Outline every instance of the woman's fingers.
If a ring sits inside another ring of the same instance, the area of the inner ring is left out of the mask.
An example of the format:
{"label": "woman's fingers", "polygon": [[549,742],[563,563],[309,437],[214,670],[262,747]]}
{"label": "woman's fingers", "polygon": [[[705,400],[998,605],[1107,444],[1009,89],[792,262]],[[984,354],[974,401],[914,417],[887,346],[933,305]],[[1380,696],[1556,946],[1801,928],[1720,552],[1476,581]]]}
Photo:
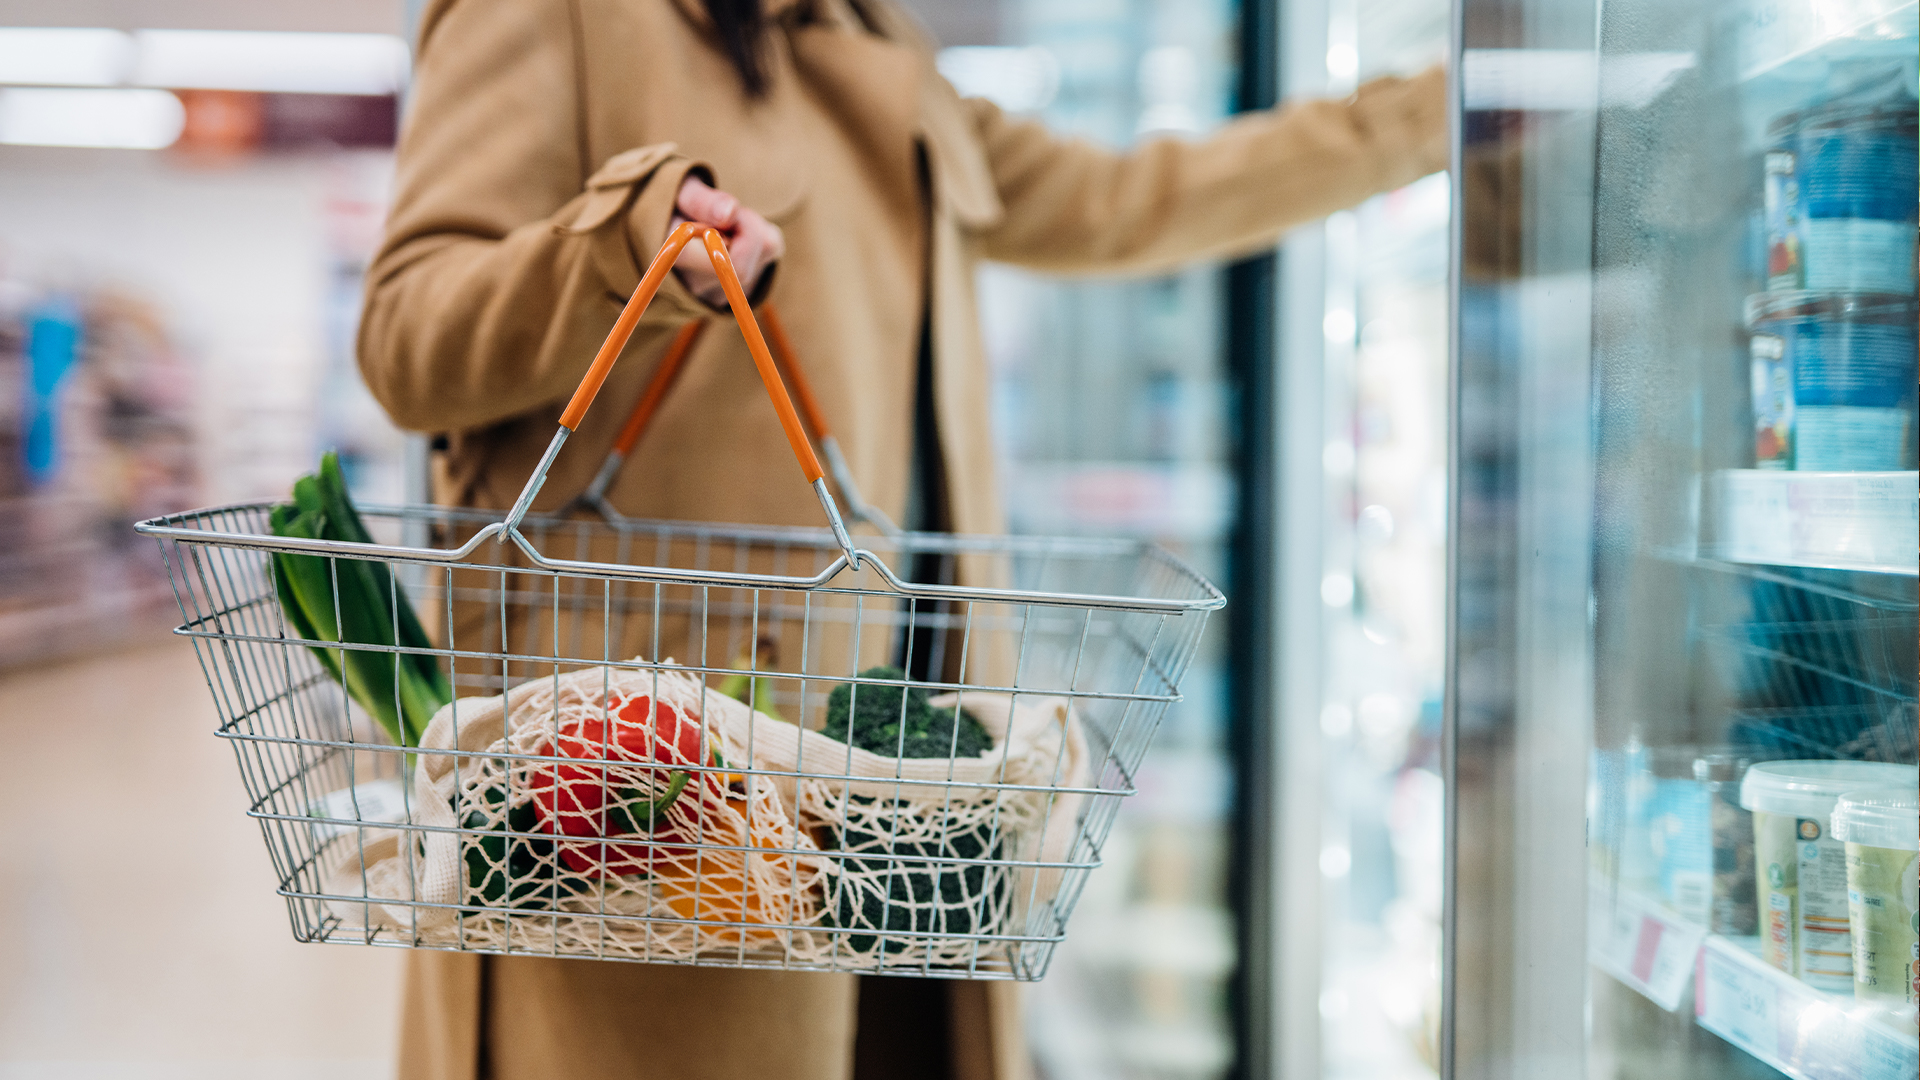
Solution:
{"label": "woman's fingers", "polygon": [[[696,177],[687,177],[677,194],[675,222],[692,221],[715,227],[725,237],[727,249],[744,290],[751,296],[763,274],[784,253],[784,238],[779,229],[757,213],[741,205],[737,197],[713,188]],[[686,287],[704,302],[717,307],[725,306],[726,298],[703,245],[694,242],[682,250],[674,266]]]}
{"label": "woman's fingers", "polygon": [[739,201],[728,193],[712,188],[697,177],[689,176],[684,180],[676,198],[676,210],[686,219],[711,225],[724,231],[734,228]]}
{"label": "woman's fingers", "polygon": [[784,238],[780,230],[754,211],[743,207],[738,210],[738,224],[728,241],[728,251],[734,262],[746,291],[752,295],[763,273],[784,254]]}

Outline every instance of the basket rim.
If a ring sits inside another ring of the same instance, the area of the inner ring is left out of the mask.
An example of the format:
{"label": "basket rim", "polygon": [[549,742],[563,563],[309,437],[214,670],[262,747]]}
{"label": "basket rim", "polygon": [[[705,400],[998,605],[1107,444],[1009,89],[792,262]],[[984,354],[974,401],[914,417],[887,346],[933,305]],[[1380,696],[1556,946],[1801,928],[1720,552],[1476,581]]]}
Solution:
{"label": "basket rim", "polygon": [[[563,529],[587,526],[644,531],[651,535],[791,544],[840,551],[832,532],[824,528],[740,525],[634,518],[602,521],[570,516],[530,516],[518,527],[507,529],[502,512],[422,504],[366,504],[361,512],[376,517],[417,517],[449,524],[474,524],[480,528],[456,549],[306,539],[202,528],[190,524],[223,515],[266,514],[279,500],[253,500],[161,515],[134,524],[137,534],[193,545],[246,548],[286,554],[312,554],[365,560],[450,565],[567,577],[617,578],[681,585],[807,591],[823,590],[850,565],[842,553],[816,574],[805,576],[713,571],[548,558],[535,547],[521,528]],[[1182,558],[1154,542],[1137,539],[909,533],[897,538],[861,537],[896,552],[1136,558],[1162,563],[1193,588],[1188,598],[1142,597],[972,586],[913,583],[900,578],[881,555],[865,545],[855,549],[863,562],[871,563],[885,588],[835,586],[835,590],[895,598],[1105,609],[1170,615],[1219,610],[1227,601],[1220,589]],[[503,546],[509,539],[534,565],[505,565],[496,560],[474,562],[473,557],[489,539]]]}

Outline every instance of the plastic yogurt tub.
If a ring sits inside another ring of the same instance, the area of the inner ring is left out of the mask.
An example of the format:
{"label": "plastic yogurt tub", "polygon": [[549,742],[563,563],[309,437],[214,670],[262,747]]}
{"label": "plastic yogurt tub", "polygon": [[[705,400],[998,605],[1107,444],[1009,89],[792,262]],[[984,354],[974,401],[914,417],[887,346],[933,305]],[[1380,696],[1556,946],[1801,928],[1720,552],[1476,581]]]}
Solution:
{"label": "plastic yogurt tub", "polygon": [[1912,468],[1915,396],[1916,302],[1912,296],[1798,291],[1757,294],[1747,301],[1752,392],[1756,430],[1755,457],[1759,468],[1813,471],[1898,471]]}
{"label": "plastic yogurt tub", "polygon": [[1830,819],[1839,798],[1850,791],[1873,788],[1920,789],[1920,769],[1909,765],[1827,760],[1761,762],[1748,769],[1741,785],[1740,804],[1753,812],[1760,941],[1763,960],[1818,989],[1851,996],[1854,986],[1845,847],[1832,836]]}
{"label": "plastic yogurt tub", "polygon": [[1865,104],[1839,103],[1805,112],[1799,117],[1795,167],[1800,205],[1805,287],[1811,289],[1856,289],[1864,291],[1910,292],[1914,289],[1916,150],[1916,113],[1911,97],[1899,103]]}
{"label": "plastic yogurt tub", "polygon": [[1764,199],[1768,244],[1767,287],[1771,290],[1824,289],[1911,294],[1914,288],[1916,149],[1916,113],[1911,97],[1877,104],[1837,103],[1777,117],[1768,127],[1764,167]]}
{"label": "plastic yogurt tub", "polygon": [[1912,786],[1850,792],[1839,799],[1832,816],[1833,836],[1845,844],[1855,997],[1905,1012],[1911,1024],[1916,1022],[1916,1004],[1920,1002],[1920,791]]}

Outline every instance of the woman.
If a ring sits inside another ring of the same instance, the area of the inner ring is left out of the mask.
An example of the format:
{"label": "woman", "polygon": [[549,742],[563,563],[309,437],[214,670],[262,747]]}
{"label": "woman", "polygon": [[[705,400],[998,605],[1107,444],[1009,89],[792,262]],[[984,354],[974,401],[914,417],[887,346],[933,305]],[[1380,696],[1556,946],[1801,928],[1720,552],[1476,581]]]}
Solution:
{"label": "woman", "polygon": [[[1126,155],[1059,138],[982,100],[961,100],[935,70],[931,46],[892,0],[436,0],[425,17],[388,238],[370,273],[359,351],[365,379],[400,426],[434,434],[434,497],[445,504],[508,507],[551,436],[560,410],[663,237],[683,217],[720,227],[754,300],[775,299],[865,495],[898,521],[974,534],[1002,532],[987,420],[988,380],[972,291],[974,266],[985,258],[1056,272],[1149,272],[1266,247],[1285,229],[1445,167],[1443,76],[1372,82],[1344,102],[1312,102],[1238,119],[1202,142],[1154,141]],[[697,969],[420,952],[410,956],[401,1073],[409,1079],[820,1076],[929,1076],[1007,1080],[1027,1075],[1012,984],[855,979],[842,975]],[[705,335],[610,498],[626,514],[657,518],[819,525],[819,507],[797,472],[738,335],[723,323]],[[537,508],[557,506],[583,491],[672,333],[690,318],[718,317],[718,284],[698,254],[681,259],[546,486]]]}

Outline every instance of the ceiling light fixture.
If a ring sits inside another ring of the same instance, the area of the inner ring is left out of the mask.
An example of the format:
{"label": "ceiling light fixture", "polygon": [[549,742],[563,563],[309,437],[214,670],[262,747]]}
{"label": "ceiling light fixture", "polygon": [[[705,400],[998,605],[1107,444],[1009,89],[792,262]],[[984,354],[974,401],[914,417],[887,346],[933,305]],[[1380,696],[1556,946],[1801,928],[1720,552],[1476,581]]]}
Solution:
{"label": "ceiling light fixture", "polygon": [[0,144],[152,150],[167,147],[179,137],[186,117],[180,99],[166,90],[125,88],[0,87]]}

